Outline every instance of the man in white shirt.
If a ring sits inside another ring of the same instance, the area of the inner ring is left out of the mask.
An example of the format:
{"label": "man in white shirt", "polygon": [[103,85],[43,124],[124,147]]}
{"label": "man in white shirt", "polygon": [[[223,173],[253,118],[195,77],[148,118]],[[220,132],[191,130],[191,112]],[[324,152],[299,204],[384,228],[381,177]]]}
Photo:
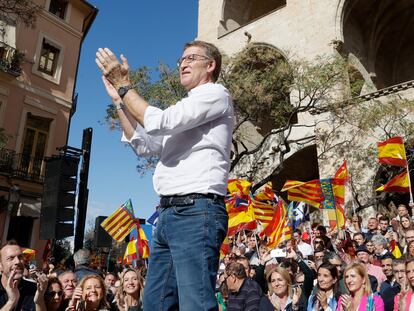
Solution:
{"label": "man in white shirt", "polygon": [[296,243],[297,250],[301,253],[303,257],[308,258],[308,256],[313,256],[313,251],[312,246],[302,240],[302,233],[300,229],[295,229],[293,232],[293,237]]}
{"label": "man in white shirt", "polygon": [[221,54],[214,45],[201,41],[195,41],[185,44],[183,54],[179,61],[180,82],[188,92],[188,96],[163,111],[148,104],[133,88],[129,80],[129,69],[126,58],[121,55],[122,65],[108,48],[99,49],[96,55],[96,62],[103,74],[103,81],[108,93],[116,107],[123,131],[123,140],[128,142],[139,156],[156,155],[159,159],[153,178],[154,188],[161,198],[157,226],[152,238],[151,252],[143,302],[144,310],[214,310],[218,309],[214,293],[220,246],[227,232],[228,218],[224,202],[227,186],[234,115],[231,97],[224,87],[215,83],[220,73],[221,61]]}

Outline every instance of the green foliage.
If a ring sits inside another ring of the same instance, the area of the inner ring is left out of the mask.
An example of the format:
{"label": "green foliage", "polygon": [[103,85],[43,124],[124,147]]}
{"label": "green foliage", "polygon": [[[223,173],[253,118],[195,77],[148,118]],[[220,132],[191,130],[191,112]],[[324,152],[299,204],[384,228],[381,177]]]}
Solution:
{"label": "green foliage", "polygon": [[245,49],[232,58],[228,60],[221,76],[221,81],[229,90],[234,100],[236,110],[242,117],[246,117],[257,126],[263,134],[273,128],[283,126],[287,121],[292,110],[290,102],[289,96],[294,78],[293,73],[293,69],[276,49],[263,45],[248,45]]}

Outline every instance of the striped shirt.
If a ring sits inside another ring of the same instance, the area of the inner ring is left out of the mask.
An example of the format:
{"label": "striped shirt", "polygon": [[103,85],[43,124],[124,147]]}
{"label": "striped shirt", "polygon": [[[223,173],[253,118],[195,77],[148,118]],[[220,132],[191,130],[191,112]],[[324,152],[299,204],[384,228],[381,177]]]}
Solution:
{"label": "striped shirt", "polygon": [[260,303],[261,297],[263,294],[261,289],[258,283],[250,278],[246,278],[240,288],[238,292],[233,293],[229,293],[229,295],[227,307],[227,311],[250,311],[259,310]]}

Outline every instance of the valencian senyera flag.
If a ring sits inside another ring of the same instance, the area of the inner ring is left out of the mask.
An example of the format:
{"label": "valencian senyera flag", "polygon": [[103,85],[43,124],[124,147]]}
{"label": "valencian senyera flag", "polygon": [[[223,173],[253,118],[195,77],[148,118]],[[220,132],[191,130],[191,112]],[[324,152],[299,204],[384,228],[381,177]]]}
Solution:
{"label": "valencian senyera flag", "polygon": [[400,192],[402,193],[409,192],[409,182],[407,173],[406,171],[391,179],[389,182],[384,185],[383,185],[376,189],[376,191],[393,192]]}
{"label": "valencian senyera flag", "polygon": [[377,143],[378,153],[378,158],[380,163],[385,164],[396,166],[401,166],[403,167],[407,165],[406,153],[405,151],[404,142],[402,137],[396,136],[385,141]]}
{"label": "valencian senyera flag", "polygon": [[129,199],[127,202],[122,205],[113,213],[104,220],[101,224],[102,228],[115,240],[119,242],[123,241],[128,234],[130,233],[134,226],[134,217],[130,209],[131,203]]}
{"label": "valencian senyera flag", "polygon": [[349,178],[348,171],[346,164],[346,160],[336,172],[334,177],[331,181],[332,187],[335,203],[335,210],[327,210],[328,217],[330,226],[332,228],[336,227],[341,228],[345,228],[345,212],[344,208],[345,200],[345,186]]}

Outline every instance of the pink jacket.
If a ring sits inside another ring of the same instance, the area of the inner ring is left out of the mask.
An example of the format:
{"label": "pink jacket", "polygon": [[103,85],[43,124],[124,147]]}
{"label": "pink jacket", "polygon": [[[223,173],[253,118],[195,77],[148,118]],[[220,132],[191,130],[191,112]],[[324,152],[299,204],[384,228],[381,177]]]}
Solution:
{"label": "pink jacket", "polygon": [[[409,309],[412,299],[413,292],[410,290],[407,294],[405,300],[406,298],[405,304],[406,302],[406,306],[405,310],[401,310],[402,311],[409,311]],[[401,295],[397,294],[394,299],[394,306],[393,310],[396,311],[400,311],[398,308],[398,307],[400,296]]]}
{"label": "pink jacket", "polygon": [[[379,296],[373,296],[374,301],[375,311],[384,311],[384,304],[382,298]],[[359,311],[366,311],[368,296],[366,295],[364,295],[361,300],[358,310]],[[338,305],[336,311],[343,311],[341,301],[342,301],[341,298],[343,297],[340,297],[338,303]]]}

